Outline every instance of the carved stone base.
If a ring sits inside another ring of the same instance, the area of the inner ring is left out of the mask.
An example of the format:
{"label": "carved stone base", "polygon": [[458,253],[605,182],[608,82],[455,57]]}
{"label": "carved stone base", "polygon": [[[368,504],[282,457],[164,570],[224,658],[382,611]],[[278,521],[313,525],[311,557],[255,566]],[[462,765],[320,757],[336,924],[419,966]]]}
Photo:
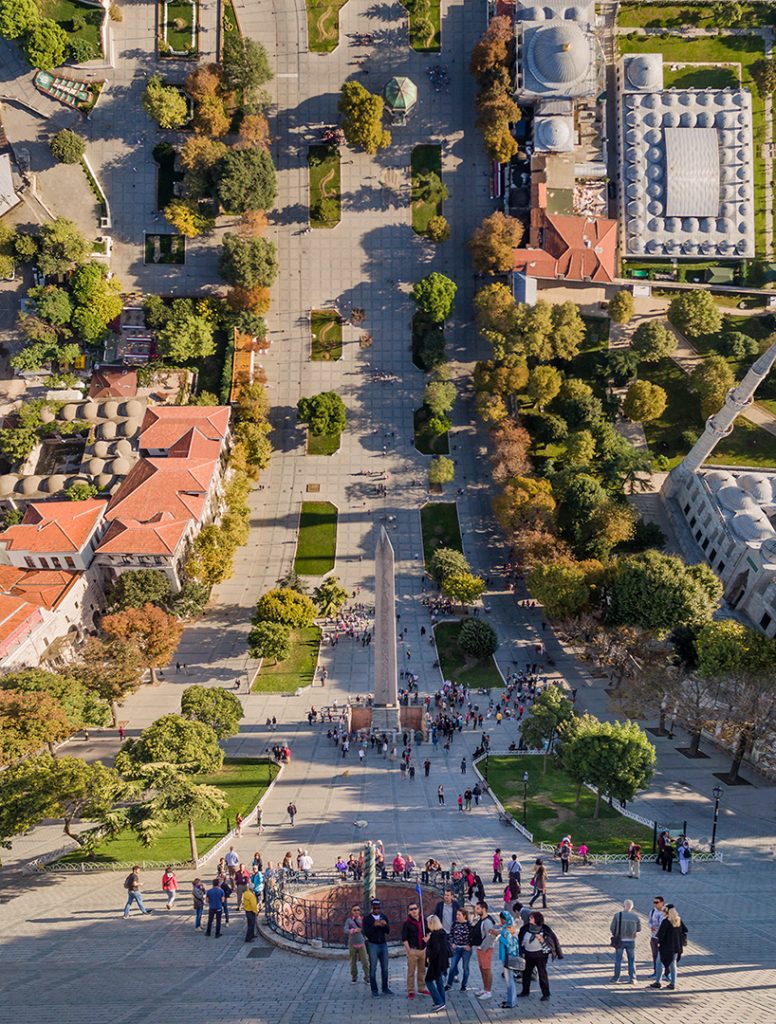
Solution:
{"label": "carved stone base", "polygon": [[373,706],[372,711],[371,726],[374,731],[388,733],[392,735],[400,731],[401,727],[400,716],[400,709],[398,705],[386,705],[382,706]]}

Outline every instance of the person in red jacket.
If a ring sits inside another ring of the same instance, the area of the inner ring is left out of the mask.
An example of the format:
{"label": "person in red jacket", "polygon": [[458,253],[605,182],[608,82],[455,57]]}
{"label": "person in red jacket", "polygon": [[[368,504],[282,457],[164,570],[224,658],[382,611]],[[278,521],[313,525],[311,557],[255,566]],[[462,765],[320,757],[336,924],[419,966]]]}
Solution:
{"label": "person in red jacket", "polygon": [[175,900],[178,887],[177,879],[171,865],[168,865],[162,877],[161,886],[163,890],[167,895],[166,910],[171,909]]}

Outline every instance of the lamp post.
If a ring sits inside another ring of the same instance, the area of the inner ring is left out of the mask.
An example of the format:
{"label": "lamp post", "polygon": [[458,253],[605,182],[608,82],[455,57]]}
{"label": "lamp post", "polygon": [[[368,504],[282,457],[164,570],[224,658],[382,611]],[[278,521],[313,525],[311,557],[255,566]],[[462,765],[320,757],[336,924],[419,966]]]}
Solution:
{"label": "lamp post", "polygon": [[716,837],[719,814],[720,802],[723,791],[718,785],[713,790],[713,796],[715,801],[713,821],[713,827],[710,848],[710,853],[714,856],[716,847]]}
{"label": "lamp post", "polygon": [[527,788],[529,777],[528,771],[525,771],[523,775],[524,796],[523,817],[523,827],[527,829]]}

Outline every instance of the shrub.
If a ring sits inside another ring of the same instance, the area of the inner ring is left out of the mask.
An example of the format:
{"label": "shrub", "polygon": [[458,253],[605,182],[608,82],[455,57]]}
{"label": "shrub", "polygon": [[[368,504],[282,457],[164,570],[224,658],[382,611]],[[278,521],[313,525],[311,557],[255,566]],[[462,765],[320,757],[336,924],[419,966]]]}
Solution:
{"label": "shrub", "polygon": [[50,141],[50,148],[53,156],[60,162],[68,164],[77,164],[83,156],[86,148],[86,141],[84,137],[77,133],[68,129],[62,129]]}
{"label": "shrub", "polygon": [[463,623],[458,638],[459,645],[467,654],[477,658],[484,658],[495,653],[498,647],[498,637],[492,626],[481,619],[469,619]]}

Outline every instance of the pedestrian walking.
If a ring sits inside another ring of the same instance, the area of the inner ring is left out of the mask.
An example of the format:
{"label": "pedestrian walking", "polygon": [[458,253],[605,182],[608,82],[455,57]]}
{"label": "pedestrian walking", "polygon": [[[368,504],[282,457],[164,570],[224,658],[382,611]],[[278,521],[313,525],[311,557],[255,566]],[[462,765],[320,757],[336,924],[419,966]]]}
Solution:
{"label": "pedestrian walking", "polygon": [[390,930],[390,924],[381,909],[381,901],[377,899],[372,899],[370,913],[365,916],[363,923],[363,930],[367,943],[367,951],[369,962],[369,981],[373,997],[378,997],[380,993],[377,985],[377,968],[379,963],[380,969],[383,995],[392,995],[389,985],[389,970],[387,940]]}
{"label": "pedestrian walking", "polygon": [[437,790],[438,801],[439,805],[444,806],[445,802],[444,785],[440,784]]}
{"label": "pedestrian walking", "polygon": [[461,773],[461,774],[465,775],[466,773],[466,757],[462,758],[460,765]]}
{"label": "pedestrian walking", "polygon": [[125,738],[125,729],[123,725],[118,725],[118,736],[120,741],[123,742]]}
{"label": "pedestrian walking", "polygon": [[625,900],[623,904],[623,909],[614,915],[610,924],[611,944],[615,951],[615,959],[612,983],[619,983],[623,954],[627,955],[628,973],[628,983],[632,984],[636,983],[635,954],[636,937],[641,929],[641,923],[637,914],[633,912],[633,901]]}
{"label": "pedestrian walking", "polygon": [[463,797],[461,793],[459,793],[458,796],[457,802],[459,811],[463,812]]}
{"label": "pedestrian walking", "polygon": [[248,888],[244,893],[242,897],[242,908],[245,914],[246,922],[246,931],[245,942],[250,943],[254,941],[255,937],[256,924],[258,911],[258,899],[256,894],[252,888]]}
{"label": "pedestrian walking", "polygon": [[230,878],[233,880],[237,869],[240,863],[238,854],[235,851],[233,846],[230,846],[229,850],[225,856],[224,859]]}
{"label": "pedestrian walking", "polygon": [[127,898],[123,914],[124,918],[127,919],[129,915],[129,911],[133,902],[137,903],[140,912],[145,915],[151,913],[144,905],[141,894],[142,885],[140,877],[140,870],[139,866],[135,865],[125,879],[124,883],[124,887],[127,892]]}
{"label": "pedestrian walking", "polygon": [[238,839],[242,836],[242,828],[244,820],[242,815],[238,811],[235,816],[235,834]]}
{"label": "pedestrian walking", "polygon": [[426,759],[423,763],[424,775],[427,779],[429,777],[431,764],[430,760]]}
{"label": "pedestrian walking", "polygon": [[425,985],[426,937],[423,920],[420,914],[420,908],[418,903],[414,901],[408,905],[408,915],[402,927],[401,938],[407,958],[407,970],[406,974],[407,994],[407,999],[414,999],[416,994],[426,994],[427,990]]}
{"label": "pedestrian walking", "polygon": [[206,890],[200,878],[195,878],[192,884],[192,895],[193,907],[195,915],[195,930],[200,930],[206,895]]}
{"label": "pedestrian walking", "polygon": [[475,993],[483,1002],[492,998],[492,961],[493,951],[498,935],[498,929],[494,918],[489,912],[488,903],[480,899],[475,908],[476,919],[471,932],[472,945],[476,951],[478,964],[482,981],[482,987]]}
{"label": "pedestrian walking", "polygon": [[225,907],[226,899],[223,888],[219,883],[219,879],[215,879],[211,888],[207,890],[206,897],[208,905],[208,919],[206,931],[206,936],[211,936],[213,920],[217,925],[215,934],[216,938],[221,937],[221,931],[222,919]]}
{"label": "pedestrian walking", "polygon": [[242,907],[243,896],[247,891],[250,884],[250,875],[243,864],[240,863],[235,873],[234,879],[236,898],[237,896],[237,910],[239,911]]}
{"label": "pedestrian walking", "polygon": [[653,900],[653,905],[648,916],[648,924],[650,931],[650,943],[653,966],[653,977],[657,979],[657,962],[659,951],[659,945],[657,937],[660,925],[665,918],[665,902],[663,896],[656,896]]}
{"label": "pedestrian walking", "polygon": [[439,1012],[445,1008],[445,992],[444,981],[449,965],[449,950],[448,935],[444,929],[438,916],[434,914],[427,917],[427,939],[425,960],[426,964],[425,979],[427,987],[431,994],[433,1005],[432,1012]]}
{"label": "pedestrian walking", "polygon": [[628,876],[636,879],[640,878],[641,848],[639,844],[631,842],[627,852]]}
{"label": "pedestrian walking", "polygon": [[416,770],[414,765],[410,764],[408,770],[409,781],[414,781],[415,777]]}
{"label": "pedestrian walking", "polygon": [[472,791],[474,799],[475,806],[479,806],[479,802],[482,791],[478,781],[474,787]]}
{"label": "pedestrian walking", "polygon": [[257,827],[259,834],[262,834],[264,830],[263,821],[263,810],[261,806],[258,806],[256,814],[256,821]]}
{"label": "pedestrian walking", "polygon": [[550,992],[547,963],[551,955],[553,959],[562,959],[563,955],[557,936],[545,922],[543,913],[533,910],[529,917],[529,922],[521,928],[518,936],[522,955],[525,960],[525,966],[522,977],[522,991],[518,994],[523,997],[529,996],[533,970],[537,971],[543,1001],[549,1000]]}
{"label": "pedestrian walking", "polygon": [[364,982],[369,983],[369,963],[366,950],[366,943],[363,931],[363,921],[360,905],[354,905],[351,909],[350,916],[346,919],[344,927],[347,942],[352,983],[356,985],[358,978],[358,966],[361,965]]}
{"label": "pedestrian walking", "polygon": [[493,867],[493,873],[492,884],[503,883],[502,871],[503,869],[503,859],[500,848],[496,848],[493,857],[492,865]]}
{"label": "pedestrian walking", "polygon": [[528,907],[532,907],[535,901],[541,896],[543,909],[546,909],[547,904],[546,899],[548,874],[541,858],[538,858],[535,863],[535,869],[532,884],[534,888],[534,892]]}
{"label": "pedestrian walking", "polygon": [[472,790],[468,788],[464,791],[464,802],[465,810],[470,811],[472,807]]}
{"label": "pedestrian walking", "polygon": [[522,867],[521,863],[518,859],[516,854],[513,854],[508,864],[508,876],[510,883],[514,877],[518,888],[517,893],[519,896],[521,884],[521,875]]}
{"label": "pedestrian walking", "polygon": [[667,988],[672,990],[676,988],[677,967],[687,940],[687,927],[682,921],[673,904],[667,904],[665,910],[665,917],[658,930],[657,937],[659,949],[659,954],[656,966],[656,980],[648,987],[661,989],[661,977],[664,973],[668,982]]}
{"label": "pedestrian walking", "polygon": [[173,870],[171,865],[167,865],[161,881],[161,887],[167,896],[167,901],[165,907],[166,910],[170,910],[174,903],[176,897],[178,886],[177,878]]}
{"label": "pedestrian walking", "polygon": [[297,809],[295,804],[292,800],[287,807],[287,811],[289,818],[290,825],[293,827],[295,826],[295,818],[297,814]]}
{"label": "pedestrian walking", "polygon": [[560,848],[559,854],[561,865],[561,874],[568,874],[569,870],[571,855],[571,848],[569,843],[563,842]]}

